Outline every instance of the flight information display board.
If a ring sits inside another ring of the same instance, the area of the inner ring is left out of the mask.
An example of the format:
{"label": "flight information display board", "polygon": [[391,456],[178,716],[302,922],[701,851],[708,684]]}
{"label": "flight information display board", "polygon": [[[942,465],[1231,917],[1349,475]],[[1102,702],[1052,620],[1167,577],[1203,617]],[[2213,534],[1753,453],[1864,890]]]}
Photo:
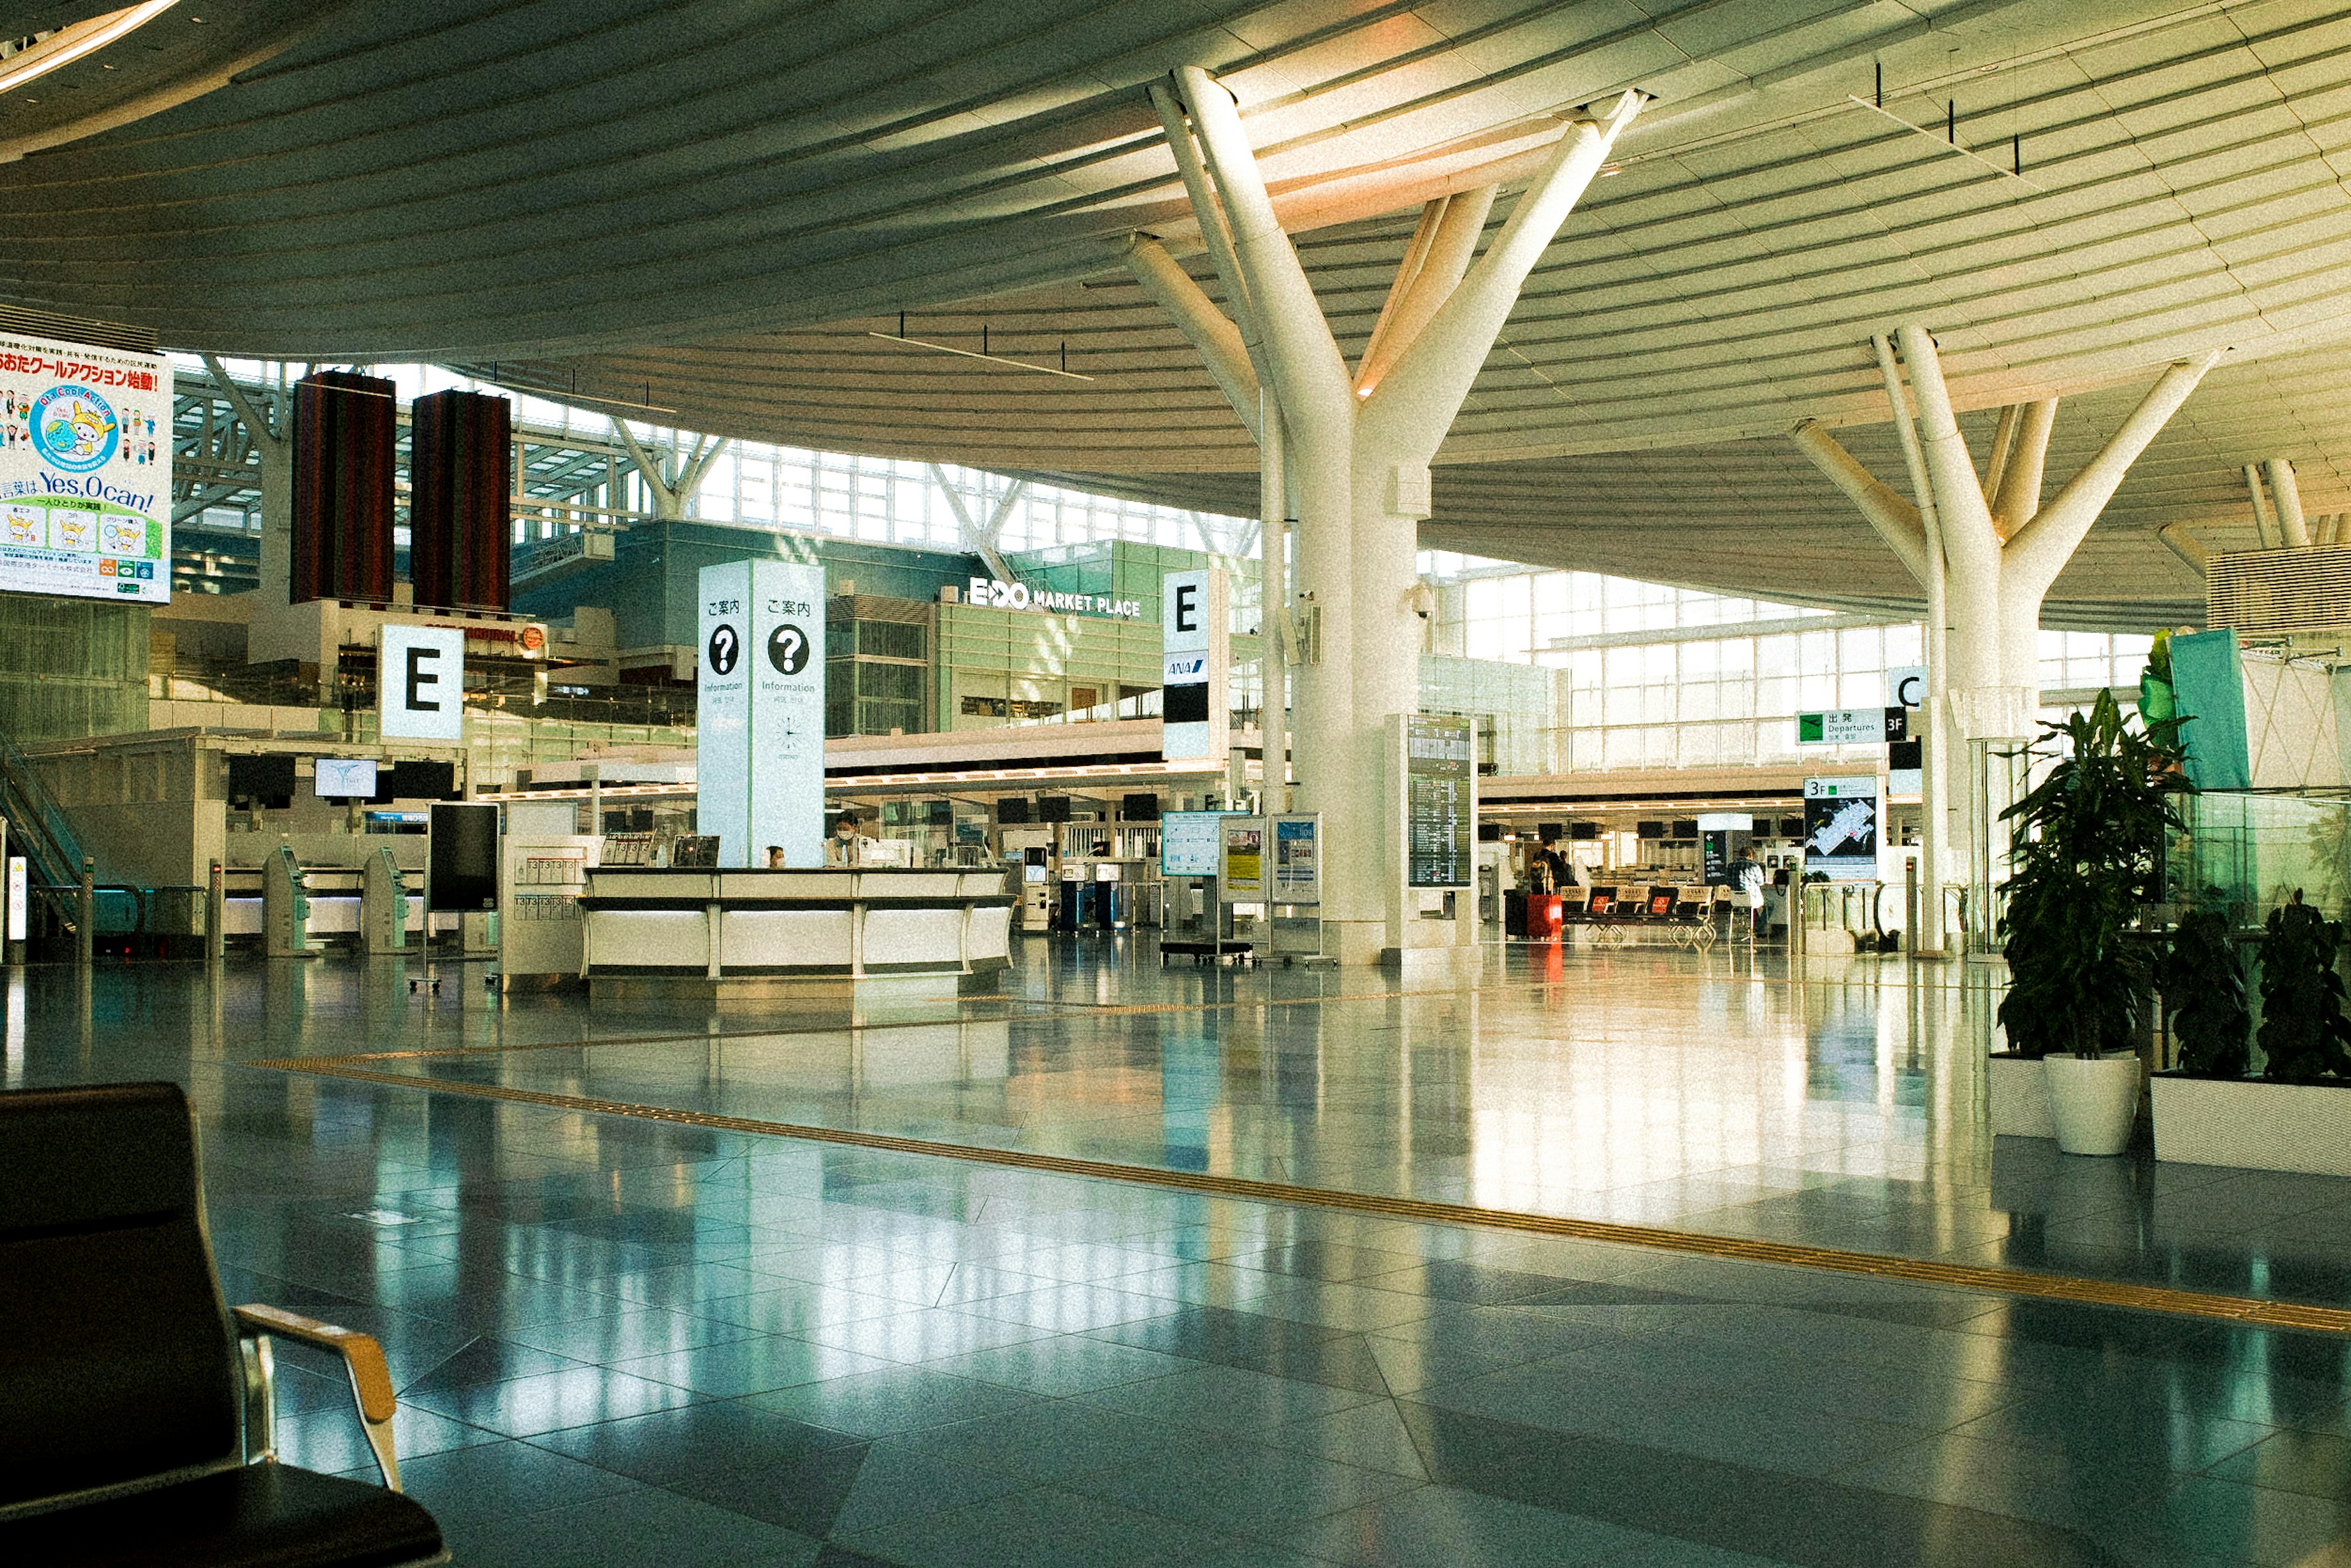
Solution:
{"label": "flight information display board", "polygon": [[1407,885],[1423,888],[1458,888],[1470,885],[1474,876],[1475,805],[1475,721],[1460,716],[1410,715],[1405,720]]}
{"label": "flight information display board", "polygon": [[31,336],[0,333],[0,590],[152,603],[169,602],[171,585],[170,497],[172,381],[169,361],[161,356],[63,343]]}

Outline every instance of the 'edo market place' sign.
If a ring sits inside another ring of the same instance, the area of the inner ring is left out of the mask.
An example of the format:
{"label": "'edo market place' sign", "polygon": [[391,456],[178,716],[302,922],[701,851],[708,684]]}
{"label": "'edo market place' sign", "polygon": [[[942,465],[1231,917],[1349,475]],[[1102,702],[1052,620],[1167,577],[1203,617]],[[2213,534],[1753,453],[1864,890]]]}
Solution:
{"label": "'edo market place' sign", "polygon": [[1076,613],[1139,621],[1142,608],[1140,601],[1122,601],[1104,595],[1029,589],[1027,584],[976,576],[969,578],[967,601],[975,605],[1058,613]]}

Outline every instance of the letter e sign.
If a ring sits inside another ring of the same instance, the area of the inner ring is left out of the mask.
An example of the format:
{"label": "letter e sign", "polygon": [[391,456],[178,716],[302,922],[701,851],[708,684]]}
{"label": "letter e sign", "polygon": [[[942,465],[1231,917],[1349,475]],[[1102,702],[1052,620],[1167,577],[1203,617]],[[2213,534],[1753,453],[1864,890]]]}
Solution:
{"label": "letter e sign", "polygon": [[463,628],[387,624],[381,628],[378,670],[381,734],[385,737],[460,742],[463,738],[464,636]]}

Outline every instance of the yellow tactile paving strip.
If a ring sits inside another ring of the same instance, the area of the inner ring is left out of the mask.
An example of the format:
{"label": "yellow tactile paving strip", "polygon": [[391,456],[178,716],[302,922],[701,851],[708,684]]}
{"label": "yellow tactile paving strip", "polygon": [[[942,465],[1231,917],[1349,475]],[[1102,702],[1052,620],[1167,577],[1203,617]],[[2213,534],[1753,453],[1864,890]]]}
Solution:
{"label": "yellow tactile paving strip", "polygon": [[1993,1269],[1290,1184],[712,1113],[379,1071],[355,1066],[351,1058],[292,1058],[251,1063],[277,1070],[600,1115],[622,1116],[705,1129],[825,1143],[879,1152],[930,1156],[1081,1178],[1116,1181],[1247,1201],[1315,1207],[1418,1222],[1478,1227],[1741,1261],[1765,1263],[2010,1296],[2132,1309],[2259,1326],[2351,1334],[2351,1311],[2060,1275]]}

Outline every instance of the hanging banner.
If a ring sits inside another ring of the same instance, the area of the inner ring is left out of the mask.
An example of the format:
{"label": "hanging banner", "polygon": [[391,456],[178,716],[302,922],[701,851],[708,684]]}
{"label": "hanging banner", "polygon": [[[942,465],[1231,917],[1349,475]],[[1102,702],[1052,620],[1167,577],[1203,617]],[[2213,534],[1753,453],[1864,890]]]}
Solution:
{"label": "hanging banner", "polygon": [[456,627],[424,626],[388,622],[380,627],[378,664],[379,725],[381,737],[456,742],[463,741],[464,629]]}
{"label": "hanging banner", "polygon": [[751,562],[733,561],[702,568],[698,576],[699,610],[696,716],[696,831],[719,840],[719,865],[737,867],[751,864],[751,791],[750,674],[746,659],[752,592]]}
{"label": "hanging banner", "polygon": [[171,425],[173,392],[170,362],[162,356],[79,346],[33,337],[0,333],[0,590],[161,604],[171,598]]}
{"label": "hanging banner", "polygon": [[1314,813],[1280,814],[1271,818],[1273,865],[1270,903],[1286,905],[1320,905],[1320,816]]}
{"label": "hanging banner", "polygon": [[1219,569],[1199,569],[1165,574],[1163,580],[1163,757],[1167,759],[1223,764],[1228,747],[1228,620],[1226,576]]}
{"label": "hanging banner", "polygon": [[826,863],[823,792],[826,644],[823,568],[774,560],[751,561],[748,661],[751,671],[748,776],[750,835],[747,860],[722,860],[722,864],[767,865],[768,845],[781,848],[786,866],[814,869]]}
{"label": "hanging banner", "polygon": [[1879,799],[1876,777],[1807,779],[1804,787],[1804,872],[1823,872],[1832,881],[1871,881],[1878,875]]}

